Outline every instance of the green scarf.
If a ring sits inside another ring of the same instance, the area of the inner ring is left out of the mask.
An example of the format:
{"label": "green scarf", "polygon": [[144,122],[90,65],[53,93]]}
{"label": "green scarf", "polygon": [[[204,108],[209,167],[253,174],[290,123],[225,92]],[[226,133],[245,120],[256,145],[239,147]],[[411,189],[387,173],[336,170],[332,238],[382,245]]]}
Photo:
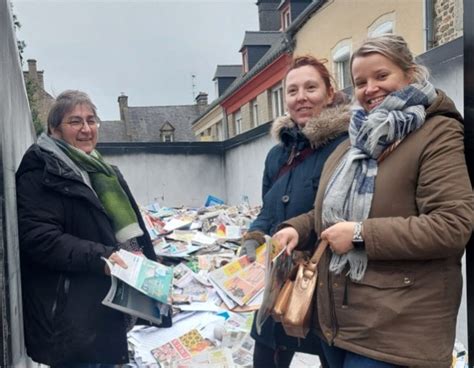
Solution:
{"label": "green scarf", "polygon": [[110,165],[106,163],[98,151],[93,150],[89,155],[61,140],[54,139],[55,142],[62,151],[81,169],[87,172],[90,178],[91,184],[112,223],[116,238],[119,243],[123,243],[130,239],[143,235],[143,232],[139,226],[137,217],[132,207],[129,199],[119,182],[116,173]]}

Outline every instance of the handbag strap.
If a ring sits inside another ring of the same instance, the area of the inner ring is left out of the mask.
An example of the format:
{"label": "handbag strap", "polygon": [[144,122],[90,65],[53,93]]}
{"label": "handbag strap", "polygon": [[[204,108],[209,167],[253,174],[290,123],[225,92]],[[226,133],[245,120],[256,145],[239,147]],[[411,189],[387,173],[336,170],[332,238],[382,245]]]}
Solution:
{"label": "handbag strap", "polygon": [[308,157],[314,152],[314,149],[310,147],[306,147],[306,148],[299,152],[295,153],[294,154],[293,149],[287,162],[279,169],[278,173],[274,176],[273,181],[274,182],[282,176],[299,165],[300,164]]}
{"label": "handbag strap", "polygon": [[328,241],[326,240],[321,240],[318,245],[313,255],[307,264],[304,273],[306,277],[311,278],[313,275],[321,258],[325,251],[328,245]]}

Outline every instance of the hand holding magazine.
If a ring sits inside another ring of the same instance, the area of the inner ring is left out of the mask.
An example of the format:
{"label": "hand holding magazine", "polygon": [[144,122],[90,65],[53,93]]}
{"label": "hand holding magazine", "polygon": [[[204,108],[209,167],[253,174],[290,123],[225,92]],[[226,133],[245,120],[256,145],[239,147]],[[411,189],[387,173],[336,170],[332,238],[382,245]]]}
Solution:
{"label": "hand holding magazine", "polygon": [[125,268],[112,263],[107,260],[106,261],[111,271],[111,275],[114,276],[148,296],[162,303],[169,304],[169,300],[173,276],[173,272],[172,268],[150,260],[142,256],[137,255],[128,251],[121,249],[117,253],[127,265],[129,267]]}
{"label": "hand holding magazine", "polygon": [[125,269],[104,259],[108,265],[111,271],[111,288],[102,303],[107,306],[123,312],[151,322],[162,327],[169,327],[172,325],[171,318],[171,307],[168,302],[170,294],[173,275],[171,268],[121,249],[118,254],[124,261],[129,266]]}

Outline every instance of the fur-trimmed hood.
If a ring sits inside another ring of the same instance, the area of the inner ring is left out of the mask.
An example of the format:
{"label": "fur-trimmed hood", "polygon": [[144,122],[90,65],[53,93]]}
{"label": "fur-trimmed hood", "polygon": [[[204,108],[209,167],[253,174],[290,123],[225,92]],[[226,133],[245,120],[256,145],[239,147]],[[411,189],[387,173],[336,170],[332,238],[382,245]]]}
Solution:
{"label": "fur-trimmed hood", "polygon": [[[313,148],[317,148],[324,145],[331,140],[348,131],[351,114],[350,105],[349,103],[344,103],[333,107],[326,108],[317,116],[308,121],[305,126],[301,131],[308,140]],[[272,135],[278,142],[283,143],[281,136],[284,130],[295,128],[296,125],[289,116],[283,116],[278,118],[273,122],[271,130]]]}

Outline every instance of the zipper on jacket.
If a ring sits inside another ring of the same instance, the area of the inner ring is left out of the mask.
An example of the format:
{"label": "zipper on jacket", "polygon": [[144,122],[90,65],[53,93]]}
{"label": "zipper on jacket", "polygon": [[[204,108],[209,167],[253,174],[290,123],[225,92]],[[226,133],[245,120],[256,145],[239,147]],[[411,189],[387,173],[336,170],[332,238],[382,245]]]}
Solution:
{"label": "zipper on jacket", "polygon": [[291,165],[291,164],[296,156],[297,150],[297,146],[295,142],[292,146],[290,153],[290,154],[287,161],[287,165]]}
{"label": "zipper on jacket", "polygon": [[[58,305],[59,300],[61,295],[67,296],[69,291],[70,282],[69,278],[66,277],[61,274],[59,279],[58,282],[56,290],[56,295],[51,311],[52,321],[56,316],[56,312]],[[62,294],[61,291],[61,287],[62,289]]]}

